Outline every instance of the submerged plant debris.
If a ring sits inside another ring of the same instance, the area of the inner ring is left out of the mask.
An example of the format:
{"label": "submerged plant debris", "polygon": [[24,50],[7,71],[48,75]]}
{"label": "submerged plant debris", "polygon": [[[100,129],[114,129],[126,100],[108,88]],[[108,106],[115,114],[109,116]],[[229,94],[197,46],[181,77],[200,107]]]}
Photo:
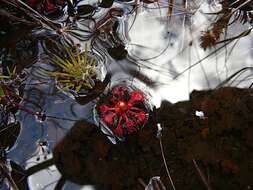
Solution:
{"label": "submerged plant debris", "polygon": [[80,189],[91,190],[203,190],[253,190],[253,139],[253,53],[252,48],[253,0],[88,0],[0,0],[0,190],[76,190]]}

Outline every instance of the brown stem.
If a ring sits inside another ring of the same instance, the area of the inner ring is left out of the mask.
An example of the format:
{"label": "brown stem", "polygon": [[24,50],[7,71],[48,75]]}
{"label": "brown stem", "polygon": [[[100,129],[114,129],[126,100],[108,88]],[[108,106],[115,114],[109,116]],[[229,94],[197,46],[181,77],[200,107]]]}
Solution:
{"label": "brown stem", "polygon": [[201,179],[205,186],[206,186],[207,190],[212,190],[212,189],[207,181],[205,176],[198,166],[194,158],[193,160],[192,160],[195,167]]}
{"label": "brown stem", "polygon": [[16,184],[10,175],[9,175],[7,167],[1,162],[0,163],[0,170],[3,175],[7,178],[10,184],[14,190],[19,190]]}
{"label": "brown stem", "polygon": [[146,183],[144,182],[142,178],[139,178],[137,179],[140,184],[145,188],[147,187]]}

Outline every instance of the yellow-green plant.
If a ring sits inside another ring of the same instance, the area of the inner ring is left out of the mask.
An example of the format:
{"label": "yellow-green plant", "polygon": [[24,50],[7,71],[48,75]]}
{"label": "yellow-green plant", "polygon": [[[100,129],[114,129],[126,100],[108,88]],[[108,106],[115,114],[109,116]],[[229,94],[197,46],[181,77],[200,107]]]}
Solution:
{"label": "yellow-green plant", "polygon": [[9,80],[15,78],[17,75],[16,71],[16,67],[14,67],[12,71],[10,70],[8,66],[7,65],[7,69],[8,75],[0,75],[0,80]]}
{"label": "yellow-green plant", "polygon": [[87,53],[87,49],[86,47],[84,52],[80,53],[78,48],[76,48],[76,53],[69,49],[66,49],[67,54],[67,58],[62,58],[60,57],[55,55],[55,57],[54,61],[56,64],[61,70],[59,71],[51,72],[50,75],[56,77],[58,81],[62,86],[63,90],[72,90],[78,93],[81,89],[90,89],[94,87],[94,81],[96,78],[96,68],[97,64],[94,58],[94,56],[89,55],[88,57]]}
{"label": "yellow-green plant", "polygon": [[17,76],[18,76],[16,72],[16,65],[11,71],[10,69],[7,65],[7,75],[0,75],[0,100],[4,97],[5,97],[6,94],[5,93],[6,85],[13,83],[13,80],[14,82]]}
{"label": "yellow-green plant", "polygon": [[5,96],[5,94],[4,90],[0,84],[0,101],[1,99],[1,98]]}

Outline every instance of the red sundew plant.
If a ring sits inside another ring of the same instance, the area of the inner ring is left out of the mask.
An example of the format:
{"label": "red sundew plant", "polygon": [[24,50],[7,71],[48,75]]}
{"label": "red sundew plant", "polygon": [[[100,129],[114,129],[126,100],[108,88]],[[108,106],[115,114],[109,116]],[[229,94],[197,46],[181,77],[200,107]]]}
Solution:
{"label": "red sundew plant", "polygon": [[115,136],[121,138],[136,132],[140,129],[146,124],[148,117],[148,110],[144,93],[138,90],[131,91],[126,87],[119,86],[113,88],[109,94],[101,98],[96,109],[98,110],[99,118],[103,123],[111,129]]}

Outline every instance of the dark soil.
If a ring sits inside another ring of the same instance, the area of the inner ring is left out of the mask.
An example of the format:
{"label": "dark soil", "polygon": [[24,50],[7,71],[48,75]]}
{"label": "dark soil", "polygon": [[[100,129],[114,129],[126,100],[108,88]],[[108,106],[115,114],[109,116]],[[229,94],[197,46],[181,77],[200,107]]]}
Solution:
{"label": "dark soil", "polygon": [[[157,120],[160,121],[163,127],[163,132],[162,140],[167,161],[173,180],[177,189],[207,189],[203,182],[192,161],[196,159],[197,165],[205,177],[211,189],[225,190],[252,189],[253,183],[251,179],[253,175],[253,155],[252,150],[253,120],[252,113],[253,105],[252,90],[232,88],[222,88],[217,90],[201,91],[195,91],[191,93],[191,100],[188,102],[180,102],[173,105],[164,101],[157,113]],[[140,178],[147,183],[152,176],[161,176],[162,180],[168,189],[171,187],[166,173],[160,150],[159,141],[156,136],[156,128],[152,121],[141,131],[137,134],[129,136],[125,142],[114,145],[111,144],[104,134],[101,133],[98,128],[84,121],[81,121],[76,123],[69,133],[57,146],[54,151],[55,160],[57,164],[58,169],[63,173],[65,178],[80,184],[96,184],[105,189],[144,189],[137,180]],[[194,115],[196,110],[205,112],[205,118],[199,118]]]}

